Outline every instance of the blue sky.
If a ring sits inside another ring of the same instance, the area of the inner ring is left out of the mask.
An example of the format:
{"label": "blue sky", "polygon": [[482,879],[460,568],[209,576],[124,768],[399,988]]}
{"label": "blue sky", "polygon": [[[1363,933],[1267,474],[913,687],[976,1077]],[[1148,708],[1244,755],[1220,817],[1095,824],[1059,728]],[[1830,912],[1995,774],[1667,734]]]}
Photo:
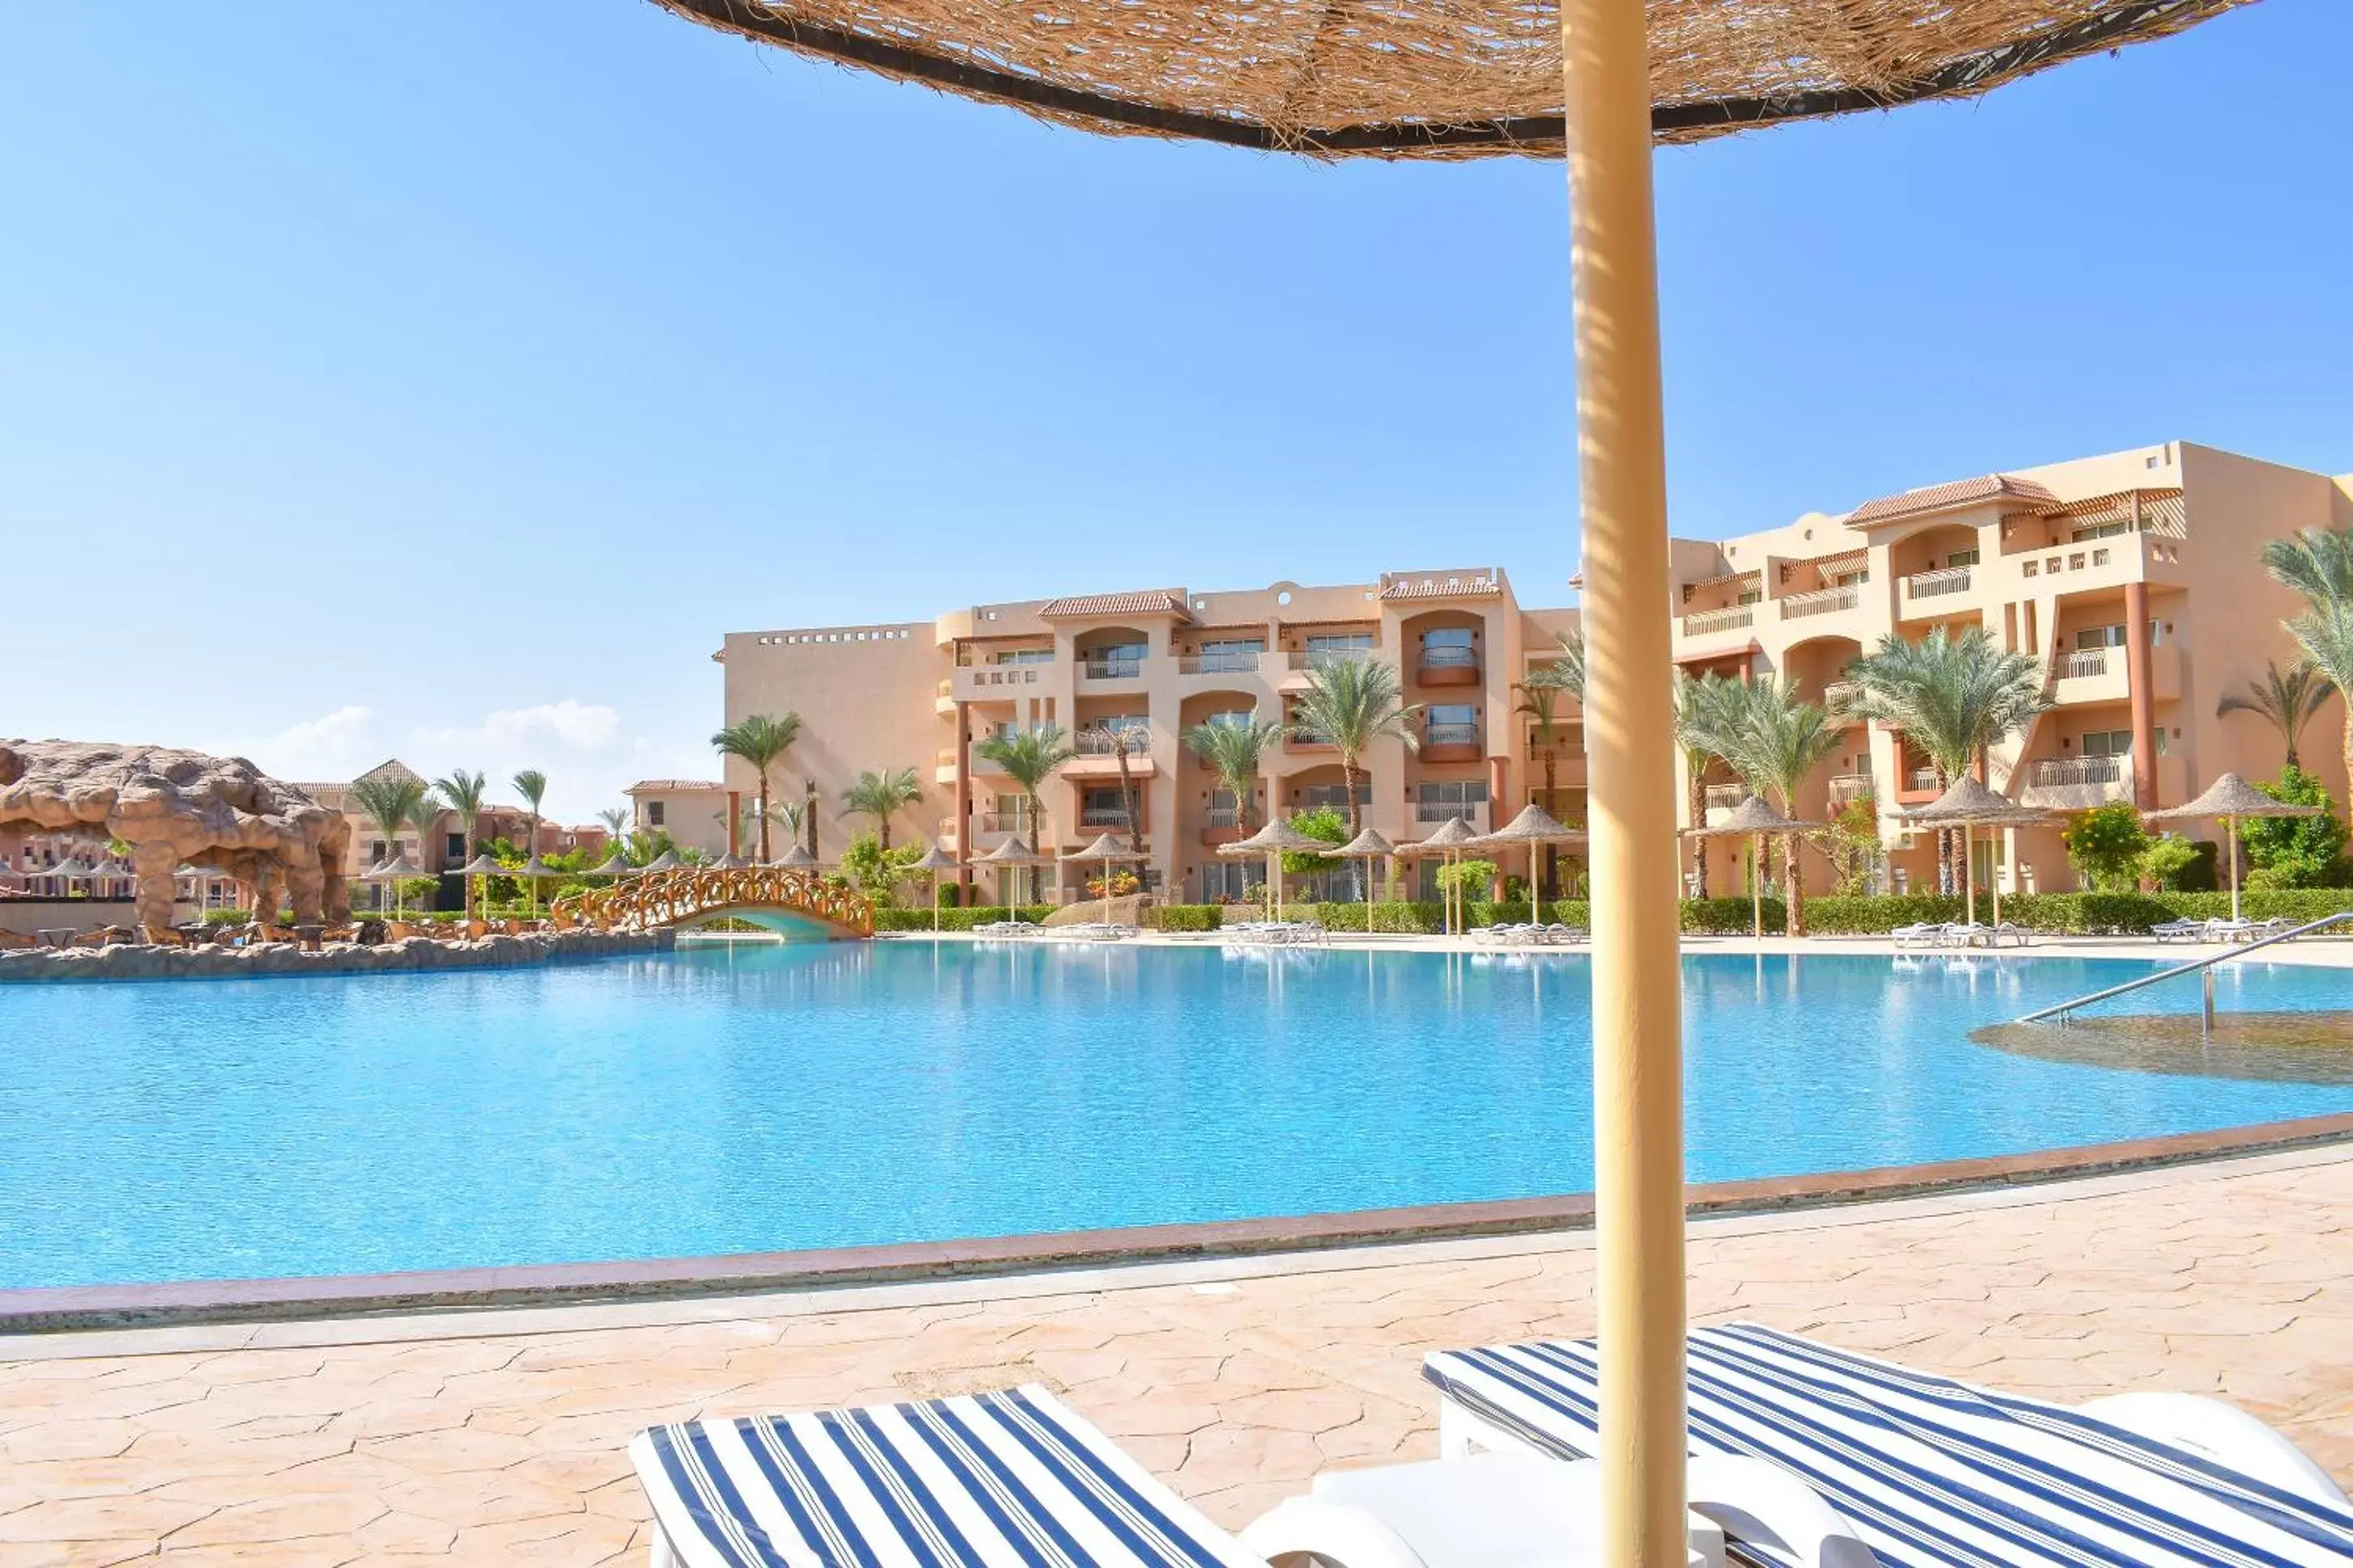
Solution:
{"label": "blue sky", "polygon": [[[638,775],[709,773],[724,630],[916,617],[981,600],[1157,584],[1226,586],[1495,561],[1532,603],[1561,603],[1577,557],[1562,172],[1554,163],[1322,166],[1226,150],[1094,139],[707,35],[634,0],[416,1],[397,7],[5,7],[0,31],[0,536],[18,585],[0,620],[0,731],[239,749],[286,777],[336,776],[396,752],[423,770],[544,768],[557,811],[584,817]],[[2179,437],[2337,472],[2353,468],[2353,148],[2329,63],[2353,57],[2353,5],[2269,0],[2174,40],[2073,66],[1989,98],[1664,152],[1659,164],[1673,520],[1680,533],[1720,536],[1916,484]]]}

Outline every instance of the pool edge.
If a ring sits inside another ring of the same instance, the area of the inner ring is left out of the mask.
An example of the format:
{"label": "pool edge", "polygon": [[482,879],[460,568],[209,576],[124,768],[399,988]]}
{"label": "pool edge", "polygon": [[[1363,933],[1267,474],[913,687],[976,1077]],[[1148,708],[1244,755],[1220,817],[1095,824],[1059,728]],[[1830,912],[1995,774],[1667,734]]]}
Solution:
{"label": "pool edge", "polygon": [[[694,1258],[259,1279],[0,1289],[0,1335],[366,1317],[405,1313],[710,1298],[1320,1251],[1335,1248],[1590,1229],[1594,1211],[1591,1194],[1363,1211],[839,1248]],[[2120,1142],[2031,1153],[1783,1178],[1694,1184],[1687,1188],[1687,1214],[1698,1217],[1783,1212],[2042,1184],[2353,1142],[2353,1112]]]}

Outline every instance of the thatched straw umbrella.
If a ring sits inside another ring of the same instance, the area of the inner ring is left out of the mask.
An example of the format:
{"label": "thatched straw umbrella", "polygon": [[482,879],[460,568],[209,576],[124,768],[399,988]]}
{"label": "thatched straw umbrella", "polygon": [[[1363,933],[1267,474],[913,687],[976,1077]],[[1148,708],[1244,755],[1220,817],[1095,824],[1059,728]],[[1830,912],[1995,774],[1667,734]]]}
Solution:
{"label": "thatched straw umbrella", "polygon": [[[972,861],[975,866],[985,866],[1005,870],[1019,868],[1032,868],[1053,863],[1053,856],[1038,853],[1018,833],[1010,836],[994,849]],[[797,844],[796,852],[804,853]]]}
{"label": "thatched straw umbrella", "polygon": [[545,864],[534,851],[526,860],[522,866],[508,869],[505,874],[525,880],[528,891],[529,907],[532,917],[536,918],[536,896],[538,880],[557,875],[555,870]]}
{"label": "thatched straw umbrella", "polygon": [[1271,820],[1248,838],[1218,847],[1217,853],[1223,857],[1244,858],[1263,853],[1267,858],[1267,876],[1271,889],[1273,919],[1282,920],[1283,913],[1283,892],[1281,858],[1283,853],[1334,855],[1339,847],[1300,832],[1286,821]]}
{"label": "thatched straw umbrella", "polygon": [[487,852],[478,852],[476,856],[454,873],[463,879],[466,894],[465,914],[469,920],[472,918],[478,897],[479,879],[488,876],[503,875],[506,868]]}
{"label": "thatched straw umbrella", "polygon": [[[1104,891],[1103,900],[1107,910],[1110,900],[1112,867],[1116,864],[1140,862],[1148,859],[1147,854],[1130,847],[1124,839],[1107,830],[1087,846],[1063,858],[1072,861],[1102,863]],[[1083,872],[1080,886],[1084,887]]]}
{"label": "thatched straw umbrella", "polygon": [[754,863],[731,851],[708,862],[705,868],[726,870],[748,868]]}
{"label": "thatched straw umbrella", "polygon": [[[1398,855],[1415,857],[1437,854],[1449,867],[1459,862],[1462,853],[1481,840],[1463,817],[1457,816],[1450,817],[1437,831],[1422,840],[1398,847]],[[1464,922],[1458,919],[1457,904],[1462,890],[1456,885],[1442,889],[1442,921],[1447,936],[1457,935]]]}
{"label": "thatched straw umbrella", "polygon": [[822,862],[799,841],[796,840],[784,854],[769,863],[776,868],[814,871],[821,868]]}
{"label": "thatched straw umbrella", "polygon": [[946,853],[934,843],[929,847],[925,855],[911,865],[910,869],[925,873],[929,881],[934,935],[940,931],[940,893],[939,876],[940,872],[955,870],[959,864],[956,858]]}
{"label": "thatched straw umbrella", "polygon": [[1368,935],[1372,933],[1374,904],[1374,860],[1392,857],[1396,854],[1396,847],[1375,828],[1367,827],[1335,852],[1338,857],[1350,859],[1362,858],[1366,863],[1366,888],[1365,896],[1366,931]]}
{"label": "thatched straw umbrella", "polygon": [[2238,821],[2249,817],[2295,817],[2322,815],[2325,807],[2282,802],[2253,787],[2235,773],[2224,773],[2200,796],[2180,806],[2143,814],[2146,820],[2157,823],[2220,817],[2225,825],[2225,849],[2229,856],[2232,921],[2241,919],[2241,893],[2236,841]]}
{"label": "thatched straw umbrella", "polygon": [[640,868],[630,864],[623,854],[617,848],[609,858],[587,874],[617,878],[638,875]]}
{"label": "thatched straw umbrella", "polygon": [[1744,837],[1750,838],[1753,938],[1761,942],[1762,845],[1767,836],[1818,828],[1824,824],[1796,821],[1784,816],[1757,795],[1746,795],[1721,824],[1699,826],[1685,830],[1685,836],[1694,837]]}
{"label": "thatched straw umbrella", "polygon": [[426,874],[408,861],[405,852],[396,847],[394,854],[360,874],[359,880],[371,883],[389,883],[393,885],[396,897],[395,917],[399,919],[404,911],[400,884],[403,880],[416,879]]}
{"label": "thatched straw umbrella", "polygon": [[1525,847],[1528,854],[1532,921],[1541,925],[1540,855],[1544,846],[1585,842],[1587,834],[1561,824],[1540,805],[1531,803],[1504,827],[1477,840],[1473,847],[1482,851]]}
{"label": "thatched straw umbrella", "polygon": [[674,849],[665,849],[660,855],[650,860],[640,869],[642,873],[656,873],[666,872],[681,868],[685,863]]}
{"label": "thatched straw umbrella", "polygon": [[[1976,826],[2028,826],[2053,821],[2051,813],[2017,805],[1995,793],[1966,773],[1932,803],[1903,812],[1905,821],[1932,827],[1958,827],[1962,830],[1966,922],[1974,923],[1974,867],[1970,829]],[[2000,923],[1999,877],[1992,885],[1994,924]]]}
{"label": "thatched straw umbrella", "polygon": [[1651,162],[1656,141],[1691,142],[1778,123],[1977,95],[2053,65],[2184,30],[2242,0],[1561,0],[1550,9],[1506,0],[1442,0],[1436,5],[1197,6],[1096,0],[1055,8],[821,0],[658,0],[679,16],[724,32],[1107,133],[1187,139],[1326,158],[1566,154],[1568,184],[1583,528],[1594,927],[1596,1182],[1603,1534],[1596,1558],[1617,1568],[1679,1568],[1685,1562],[1684,1279],[1680,970],[1675,907],[1675,754],[1668,729],[1672,612]]}

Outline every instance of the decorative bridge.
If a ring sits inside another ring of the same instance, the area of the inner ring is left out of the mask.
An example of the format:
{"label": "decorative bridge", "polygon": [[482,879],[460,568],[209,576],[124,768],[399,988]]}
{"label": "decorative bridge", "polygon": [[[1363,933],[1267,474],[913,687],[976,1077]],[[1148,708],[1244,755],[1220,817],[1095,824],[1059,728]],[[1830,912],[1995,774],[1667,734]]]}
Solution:
{"label": "decorative bridge", "polygon": [[871,937],[874,925],[872,900],[861,892],[828,882],[801,869],[767,867],[721,868],[690,867],[642,874],[554,900],[549,912],[560,923],[571,921],[602,930],[638,931],[694,924],[720,918],[741,918],[763,924],[762,916],[784,916],[797,923],[812,922],[836,936]]}

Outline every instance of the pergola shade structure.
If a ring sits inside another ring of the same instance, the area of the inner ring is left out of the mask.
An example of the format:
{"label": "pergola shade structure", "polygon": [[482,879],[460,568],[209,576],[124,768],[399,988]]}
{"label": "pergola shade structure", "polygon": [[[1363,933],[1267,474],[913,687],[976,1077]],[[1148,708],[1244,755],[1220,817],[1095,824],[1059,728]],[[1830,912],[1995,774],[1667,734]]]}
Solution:
{"label": "pergola shade structure", "polygon": [[[1566,132],[1560,19],[1553,5],[1441,0],[1409,6],[1359,0],[1284,0],[1247,6],[1194,6],[1159,0],[1039,7],[972,0],[655,0],[680,16],[750,39],[987,101],[1098,133],[1147,135],[1314,155],[1443,158],[1562,154]],[[1977,94],[2063,61],[2180,30],[2248,0],[1649,0],[1650,129],[1657,142],[1692,142],[1757,127]]]}

